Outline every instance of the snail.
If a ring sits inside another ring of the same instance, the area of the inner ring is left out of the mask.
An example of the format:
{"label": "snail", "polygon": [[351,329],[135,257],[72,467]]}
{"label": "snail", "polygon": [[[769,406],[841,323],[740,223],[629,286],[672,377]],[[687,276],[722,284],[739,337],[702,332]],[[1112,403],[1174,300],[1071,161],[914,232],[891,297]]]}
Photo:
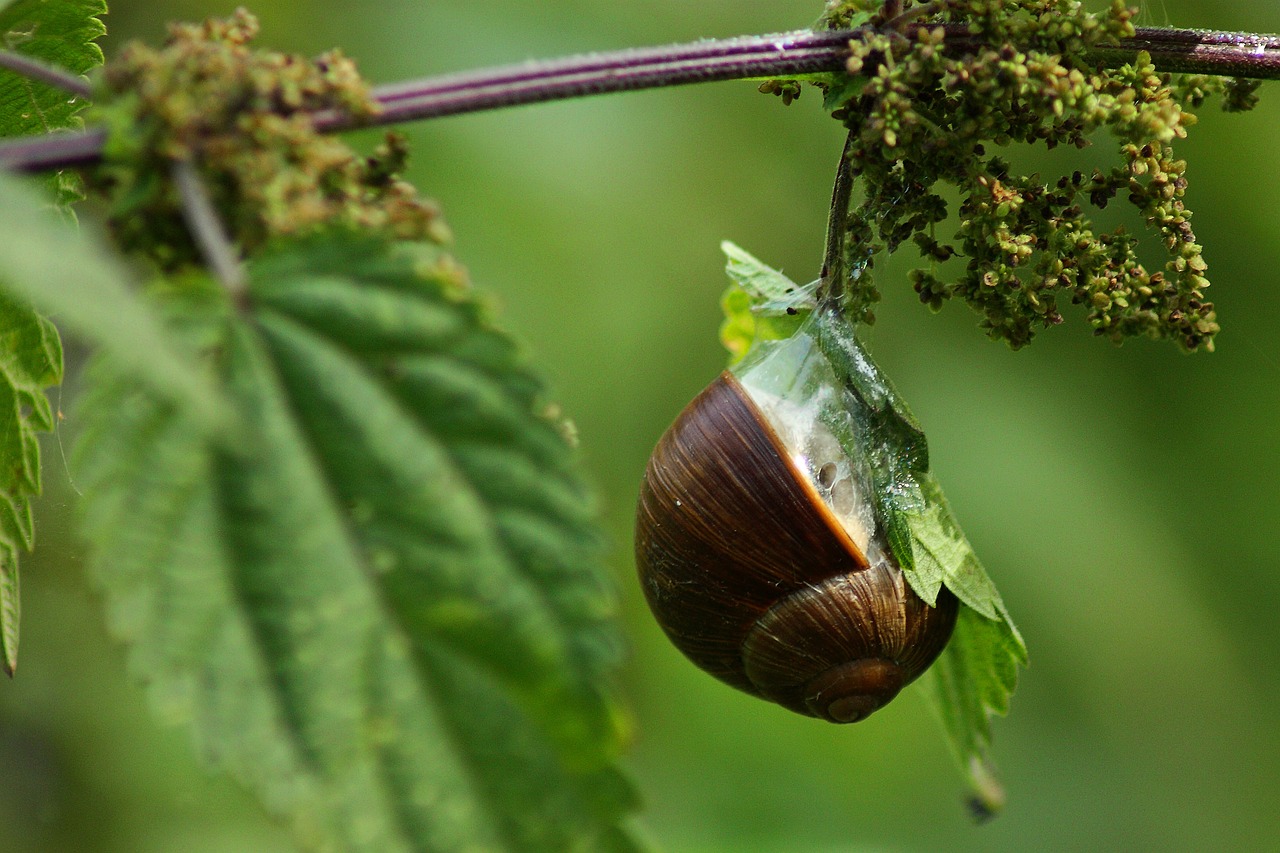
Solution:
{"label": "snail", "polygon": [[636,563],[648,604],[671,641],[696,665],[730,685],[802,714],[838,723],[858,722],[893,699],[901,688],[923,673],[945,648],[954,627],[960,602],[943,586],[933,607],[913,592],[898,564],[874,490],[882,487],[871,455],[848,451],[875,439],[866,403],[839,380],[813,332],[802,332],[752,349],[747,359],[716,378],[678,417],[658,443],[644,474],[636,522]]}

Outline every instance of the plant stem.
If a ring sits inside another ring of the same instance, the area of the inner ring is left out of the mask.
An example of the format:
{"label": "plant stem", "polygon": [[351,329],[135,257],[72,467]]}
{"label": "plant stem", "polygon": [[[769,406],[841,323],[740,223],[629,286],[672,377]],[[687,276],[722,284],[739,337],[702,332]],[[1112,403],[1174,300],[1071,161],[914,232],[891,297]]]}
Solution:
{"label": "plant stem", "polygon": [[[725,80],[842,71],[849,41],[873,31],[865,28],[851,31],[803,31],[580,56],[418,80],[375,89],[375,95],[384,106],[384,112],[372,120],[377,124],[432,118],[517,105],[613,92]],[[1129,61],[1138,50],[1147,50],[1160,70],[1280,79],[1280,37],[1215,31],[1139,28],[1136,35],[1116,48],[1098,51],[1098,59],[1117,66]],[[962,25],[944,25],[946,44],[964,48],[981,43]],[[353,126],[348,116],[330,115],[318,117],[318,125],[327,130],[340,130]],[[906,24],[902,30],[910,38],[922,24]]]}
{"label": "plant stem", "polygon": [[[372,120],[378,124],[437,117],[523,104],[624,91],[718,81],[808,74],[841,70],[853,31],[814,32],[809,30],[577,56],[422,79],[374,89],[384,111]],[[317,125],[326,129],[343,129],[352,125],[350,118],[340,115],[319,116]]]}
{"label": "plant stem", "polygon": [[833,186],[832,200],[828,220],[820,282],[816,296],[819,304],[836,303],[843,297],[846,272],[844,261],[844,252],[853,182],[853,171],[849,156],[854,143],[854,137],[851,133],[846,139],[840,158]]}
{"label": "plant stem", "polygon": [[[317,127],[330,132],[359,126],[383,125],[584,96],[713,81],[792,76],[842,70],[850,39],[864,38],[870,28],[849,31],[798,31],[584,55],[433,77],[377,88],[374,95],[384,107],[380,114],[362,121],[335,112],[316,115]],[[1115,66],[1130,61],[1137,50],[1147,50],[1159,70],[1280,80],[1280,37],[1246,33],[1139,27],[1135,37],[1123,40],[1119,47],[1096,50],[1097,61]],[[23,171],[36,171],[88,164],[100,158],[104,137],[100,130],[82,134],[24,138],[0,144],[0,166]],[[944,25],[946,45],[960,50],[981,43],[962,25]],[[922,23],[903,25],[903,32],[910,38]]]}
{"label": "plant stem", "polygon": [[86,80],[69,72],[36,59],[13,51],[0,50],[0,68],[4,68],[30,79],[42,82],[76,96],[86,98],[91,97],[92,89]]}
{"label": "plant stem", "polygon": [[220,219],[203,181],[191,161],[179,161],[173,164],[172,175],[182,201],[182,212],[190,233],[210,268],[230,294],[236,305],[242,308],[247,298],[247,283],[244,270],[237,251]]}

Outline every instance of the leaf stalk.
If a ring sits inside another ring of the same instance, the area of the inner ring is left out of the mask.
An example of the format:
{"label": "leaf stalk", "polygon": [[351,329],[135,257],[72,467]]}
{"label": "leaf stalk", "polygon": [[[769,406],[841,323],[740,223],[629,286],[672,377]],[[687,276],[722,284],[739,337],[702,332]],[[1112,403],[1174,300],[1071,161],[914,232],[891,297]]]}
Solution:
{"label": "leaf stalk", "polygon": [[846,139],[840,158],[833,186],[832,200],[828,219],[823,261],[817,299],[820,305],[837,302],[843,297],[846,272],[844,260],[844,248],[846,240],[849,210],[854,180],[850,156],[855,140],[851,133]]}
{"label": "leaf stalk", "polygon": [[237,251],[209,195],[207,188],[191,161],[177,161],[172,168],[172,176],[181,198],[183,215],[190,233],[210,268],[229,293],[237,306],[244,307],[247,300],[247,279]]}

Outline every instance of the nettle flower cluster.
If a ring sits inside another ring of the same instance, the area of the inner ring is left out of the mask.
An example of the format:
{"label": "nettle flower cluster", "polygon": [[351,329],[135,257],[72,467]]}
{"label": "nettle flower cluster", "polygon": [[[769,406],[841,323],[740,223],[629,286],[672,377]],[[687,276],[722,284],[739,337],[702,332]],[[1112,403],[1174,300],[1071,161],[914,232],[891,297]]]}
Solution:
{"label": "nettle flower cluster", "polygon": [[444,243],[449,235],[436,206],[400,177],[408,153],[404,138],[391,133],[370,157],[361,156],[338,137],[323,134],[316,126],[317,115],[340,114],[357,119],[375,115],[380,108],[352,61],[335,49],[313,60],[252,47],[259,28],[255,17],[241,9],[231,17],[193,25],[173,25],[163,48],[132,43],[104,70],[95,118],[112,129],[102,165],[92,172],[89,180],[110,199],[109,223],[124,248],[150,257],[164,270],[199,263],[199,254],[186,231],[173,182],[160,179],[169,163],[186,160],[196,164],[235,242],[250,253],[276,236],[301,235],[333,226],[384,233],[400,239]]}
{"label": "nettle flower cluster", "polygon": [[[1119,0],[1104,14],[1086,13],[1077,0],[953,0],[892,7],[893,21],[880,3],[849,1],[830,5],[824,23],[835,28],[879,24],[867,37],[852,40],[848,80],[826,86],[828,104],[851,131],[850,162],[864,192],[850,215],[847,247],[852,265],[869,264],[875,254],[913,241],[929,264],[910,273],[920,300],[935,309],[957,295],[978,311],[990,336],[1021,348],[1041,329],[1063,322],[1062,303],[1082,304],[1095,333],[1117,341],[1139,335],[1172,340],[1186,350],[1210,349],[1218,328],[1213,305],[1204,298],[1206,265],[1185,205],[1186,163],[1174,156],[1172,146],[1196,120],[1190,112],[1212,94],[1224,94],[1227,110],[1251,107],[1253,86],[1205,77],[1157,73],[1146,53],[1119,69],[1105,69],[1098,55],[1134,32],[1132,10]],[[1085,147],[1104,129],[1118,142],[1120,165],[1049,178],[1018,173],[1006,159],[988,150],[1020,143]],[[1132,205],[1167,253],[1163,268],[1152,272],[1138,259],[1138,238],[1124,227],[1100,230],[1085,211],[1104,208],[1117,196]],[[959,227],[951,240],[938,239],[936,230],[950,215],[942,193],[948,184],[959,192]],[[878,295],[866,275],[852,289],[852,307],[867,319]]]}

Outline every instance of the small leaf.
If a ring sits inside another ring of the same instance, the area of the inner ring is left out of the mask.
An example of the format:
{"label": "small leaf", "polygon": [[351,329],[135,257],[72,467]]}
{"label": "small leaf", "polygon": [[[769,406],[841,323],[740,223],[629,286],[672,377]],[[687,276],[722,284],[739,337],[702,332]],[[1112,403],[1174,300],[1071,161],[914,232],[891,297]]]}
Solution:
{"label": "small leaf", "polygon": [[[831,368],[831,380],[842,389],[840,411],[827,413],[828,427],[851,459],[864,460],[873,488],[877,520],[891,550],[913,591],[932,606],[944,585],[962,601],[958,625],[944,653],[920,681],[936,704],[952,749],[970,778],[977,802],[988,812],[998,810],[1001,794],[987,755],[990,744],[990,715],[1005,713],[1016,683],[1018,665],[1026,665],[1027,650],[997,591],[955,519],[937,480],[929,470],[927,440],[912,413],[858,338],[848,319],[840,312],[821,305],[798,334],[811,335]],[[721,337],[736,347],[778,338],[761,336],[748,322],[761,301],[787,289],[785,277],[728,243],[733,252],[730,265],[739,296],[725,295],[727,321]],[[766,282],[744,291],[742,281]]]}
{"label": "small leaf", "polygon": [[756,341],[785,339],[794,334],[815,306],[813,298],[816,283],[800,287],[781,273],[769,267],[730,241],[722,241],[721,248],[727,259],[726,270],[732,281],[722,297],[721,305],[725,318],[720,329],[720,340],[730,354],[730,364],[737,364]]}
{"label": "small leaf", "polygon": [[[32,547],[34,534],[30,500],[40,492],[39,450],[35,433],[53,429],[53,416],[44,389],[60,383],[62,376],[62,350],[57,331],[22,300],[12,299],[0,292],[0,666],[12,676],[17,664],[20,612],[18,562],[20,551]],[[107,11],[104,2],[43,2],[19,0],[0,8],[0,48],[47,61],[78,74],[102,64],[102,51],[92,42],[106,31],[96,16]],[[79,126],[77,114],[85,102],[57,89],[0,68],[0,137],[45,132]],[[74,220],[69,204],[80,196],[77,176],[58,172],[46,179],[54,197],[53,208],[66,218]],[[22,250],[28,230],[0,225],[0,255]],[[23,215],[22,201],[8,198],[0,189],[0,218]],[[0,278],[12,271],[3,267]]]}
{"label": "small leaf", "polygon": [[191,722],[209,758],[255,788],[272,810],[291,816],[301,839],[320,846],[372,851],[629,849],[618,821],[632,806],[631,788],[614,766],[622,736],[620,713],[606,681],[619,656],[612,598],[601,571],[593,517],[566,443],[542,411],[541,389],[508,339],[489,328],[479,307],[449,279],[451,268],[368,240],[337,236],[283,246],[252,263],[249,313],[237,314],[215,286],[182,281],[163,294],[172,332],[211,360],[247,428],[235,448],[212,443],[181,411],[138,386],[105,359],[96,368],[97,391],[85,405],[80,477],[86,491],[85,526],[115,632],[131,645],[131,664],[168,716]]}
{"label": "small leaf", "polygon": [[730,354],[730,365],[735,364],[743,358],[749,350],[756,337],[756,319],[751,313],[752,297],[735,283],[727,287],[721,299],[721,307],[725,318],[720,327],[719,336],[721,343]]}
{"label": "small leaf", "polygon": [[828,112],[833,112],[845,106],[862,92],[867,87],[867,80],[862,77],[844,77],[835,80],[825,91],[823,101],[823,109]]}
{"label": "small leaf", "polygon": [[1003,793],[990,762],[991,716],[1007,714],[1010,698],[1016,687],[1019,666],[1027,663],[1026,650],[1001,605],[999,619],[989,619],[968,606],[961,606],[953,637],[941,656],[917,683],[930,699],[941,720],[954,756],[969,777],[976,811],[983,815],[992,815],[1003,806]]}
{"label": "small leaf", "polygon": [[769,310],[770,303],[778,303],[784,307],[798,305],[800,295],[807,293],[811,304],[813,287],[802,288],[782,273],[769,267],[747,252],[729,241],[723,241],[720,246],[727,259],[726,270],[732,280],[738,284],[752,299],[762,312]]}
{"label": "small leaf", "polygon": [[43,389],[60,383],[62,376],[62,349],[55,329],[27,306],[0,294],[0,466],[0,665],[12,676],[17,662],[20,606],[19,602],[18,559],[20,551],[30,548],[34,539],[30,500],[40,492],[40,460],[36,432],[52,430],[55,416]]}
{"label": "small leaf", "polygon": [[730,277],[751,299],[750,312],[758,318],[779,319],[779,328],[794,329],[816,307],[815,294],[819,282],[815,281],[805,285],[798,285],[782,273],[767,266],[750,254],[728,241],[723,241],[721,247],[727,258],[726,271]]}
{"label": "small leaf", "polygon": [[[84,74],[103,63],[103,53],[95,41],[107,31],[98,16],[107,13],[106,3],[101,0],[17,0],[0,9],[0,49],[21,53],[76,74]],[[78,126],[77,114],[86,104],[83,100],[47,84],[35,81],[8,70],[0,69],[0,136],[16,136],[54,131]]]}
{"label": "small leaf", "polygon": [[[955,520],[948,503],[935,477],[931,473],[920,480],[925,501],[924,510],[910,515],[909,519],[916,570],[923,576],[940,580],[967,605],[989,619],[1001,619],[1004,606],[999,594]],[[1010,624],[1011,637],[1021,646],[1022,640],[1016,629]]]}

